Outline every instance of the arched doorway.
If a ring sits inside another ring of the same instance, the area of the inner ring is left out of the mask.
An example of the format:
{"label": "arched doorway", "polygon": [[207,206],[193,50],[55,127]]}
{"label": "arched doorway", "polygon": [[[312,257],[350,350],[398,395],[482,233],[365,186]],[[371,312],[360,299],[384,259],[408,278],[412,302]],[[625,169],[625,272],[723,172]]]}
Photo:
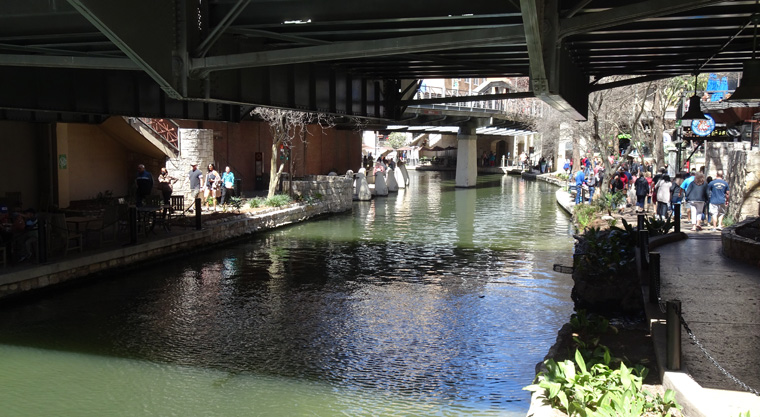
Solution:
{"label": "arched doorway", "polygon": [[507,144],[505,140],[502,140],[496,143],[496,154],[497,164],[500,165],[501,163],[502,155],[506,160],[507,156]]}

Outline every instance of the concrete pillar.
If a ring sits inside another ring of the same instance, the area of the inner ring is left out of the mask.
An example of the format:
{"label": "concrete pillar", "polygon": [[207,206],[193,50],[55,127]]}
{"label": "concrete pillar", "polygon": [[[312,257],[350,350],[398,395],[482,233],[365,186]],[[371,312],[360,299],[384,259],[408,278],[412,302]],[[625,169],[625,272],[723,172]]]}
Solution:
{"label": "concrete pillar", "polygon": [[477,136],[475,133],[475,126],[468,125],[464,125],[459,128],[457,137],[458,141],[456,176],[456,187],[475,187],[477,180]]}

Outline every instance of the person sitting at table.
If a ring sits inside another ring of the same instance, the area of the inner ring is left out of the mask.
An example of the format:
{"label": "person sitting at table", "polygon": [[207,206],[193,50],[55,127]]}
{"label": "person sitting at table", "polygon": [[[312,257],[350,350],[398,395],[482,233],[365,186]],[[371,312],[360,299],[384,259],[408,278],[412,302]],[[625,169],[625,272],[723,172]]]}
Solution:
{"label": "person sitting at table", "polygon": [[204,190],[204,201],[206,206],[205,208],[207,211],[210,210],[209,205],[209,199],[213,200],[214,212],[217,208],[217,193],[219,193],[219,185],[221,181],[221,177],[215,169],[214,164],[208,164],[208,173],[206,174],[206,178]]}
{"label": "person sitting at table", "polygon": [[22,262],[31,258],[38,243],[37,224],[36,212],[30,208],[21,212],[19,207],[11,216],[12,225],[11,229],[13,233],[13,243],[18,250],[19,256],[16,262]]}
{"label": "person sitting at table", "polygon": [[13,239],[12,224],[9,210],[7,206],[0,206],[0,242],[6,249],[6,254],[11,254],[11,244]]}
{"label": "person sitting at table", "polygon": [[171,196],[173,191],[173,184],[177,182],[178,179],[170,175],[165,167],[161,167],[161,172],[158,178],[159,183],[159,187],[162,193],[164,205],[170,205]]}

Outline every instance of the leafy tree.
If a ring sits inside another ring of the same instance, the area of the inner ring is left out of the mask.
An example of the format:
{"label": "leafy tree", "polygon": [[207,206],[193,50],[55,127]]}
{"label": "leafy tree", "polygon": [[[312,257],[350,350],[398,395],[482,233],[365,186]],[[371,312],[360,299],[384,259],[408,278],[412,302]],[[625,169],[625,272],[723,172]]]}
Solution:
{"label": "leafy tree", "polygon": [[388,137],[387,143],[395,150],[399,149],[405,145],[407,141],[407,137],[405,133],[401,132],[392,132]]}

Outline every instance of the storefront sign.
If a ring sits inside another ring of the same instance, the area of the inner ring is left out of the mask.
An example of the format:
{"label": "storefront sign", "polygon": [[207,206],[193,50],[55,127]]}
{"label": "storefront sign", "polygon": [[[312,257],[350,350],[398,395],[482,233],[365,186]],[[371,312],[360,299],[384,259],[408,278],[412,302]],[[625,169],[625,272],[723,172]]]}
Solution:
{"label": "storefront sign", "polygon": [[715,122],[713,118],[709,115],[705,115],[707,119],[705,120],[692,120],[691,125],[691,131],[698,136],[705,137],[709,135],[714,131],[715,127]]}

